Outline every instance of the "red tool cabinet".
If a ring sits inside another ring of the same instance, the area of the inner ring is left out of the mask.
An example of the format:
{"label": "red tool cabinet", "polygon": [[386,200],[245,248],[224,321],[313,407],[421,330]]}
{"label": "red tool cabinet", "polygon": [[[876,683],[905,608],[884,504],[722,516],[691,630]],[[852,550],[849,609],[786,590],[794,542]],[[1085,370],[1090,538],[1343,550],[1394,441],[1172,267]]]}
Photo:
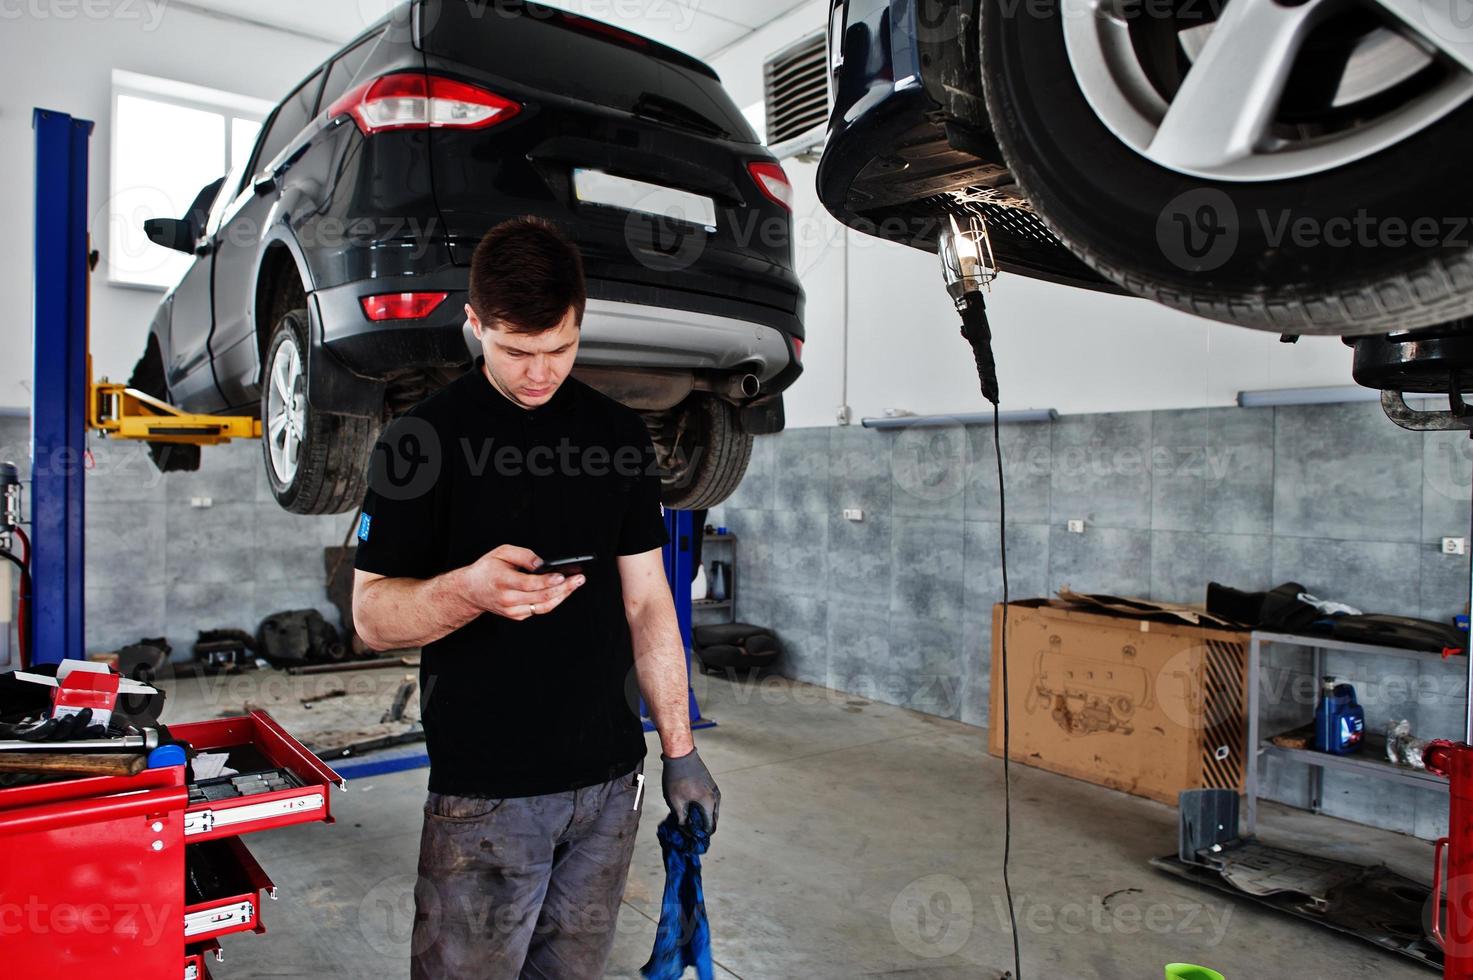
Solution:
{"label": "red tool cabinet", "polygon": [[[261,710],[248,716],[173,726],[170,733],[201,751],[229,753],[231,769],[267,766],[288,771],[298,785],[235,798],[191,803],[183,765],[147,770],[134,777],[82,778],[0,791],[0,974],[7,976],[125,976],[132,980],[203,980],[210,975],[205,961],[219,958],[218,937],[239,932],[265,932],[262,899],[275,899],[275,887],[239,835],[308,822],[331,822],[330,791],[344,781]],[[186,897],[187,862],[210,869],[206,893]]]}
{"label": "red tool cabinet", "polygon": [[184,980],[207,980],[211,975],[206,964],[208,959],[218,961],[222,958],[219,943],[214,941],[209,942],[187,946],[184,963]]}

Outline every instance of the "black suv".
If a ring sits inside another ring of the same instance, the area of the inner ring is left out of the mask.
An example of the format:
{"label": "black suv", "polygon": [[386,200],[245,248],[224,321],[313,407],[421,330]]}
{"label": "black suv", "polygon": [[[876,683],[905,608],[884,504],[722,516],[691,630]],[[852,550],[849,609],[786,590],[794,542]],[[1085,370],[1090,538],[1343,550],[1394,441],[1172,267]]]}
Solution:
{"label": "black suv", "polygon": [[[666,505],[690,509],[712,506],[728,496],[744,474],[754,435],[783,429],[782,393],[801,372],[803,292],[792,266],[790,185],[708,66],[685,54],[609,25],[520,0],[411,0],[353,41],[287,96],[266,122],[247,167],[204,188],[184,219],[153,219],[145,225],[151,241],[198,256],[159,308],[132,385],[192,412],[258,415],[263,420],[265,465],[278,503],[296,513],[339,513],[361,501],[368,455],[381,425],[470,367],[479,351],[464,321],[469,261],[481,236],[501,220],[530,213],[551,219],[575,238],[586,260],[590,294],[576,376],[644,414],[665,469]],[[162,468],[197,468],[199,451],[154,446]]]}

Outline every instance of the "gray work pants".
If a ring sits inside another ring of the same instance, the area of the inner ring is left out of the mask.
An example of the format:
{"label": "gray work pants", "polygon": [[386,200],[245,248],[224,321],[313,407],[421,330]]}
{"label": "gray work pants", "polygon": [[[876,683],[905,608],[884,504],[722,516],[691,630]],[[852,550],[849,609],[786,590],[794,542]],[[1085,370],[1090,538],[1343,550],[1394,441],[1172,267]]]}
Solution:
{"label": "gray work pants", "polygon": [[563,793],[499,800],[428,794],[421,843],[411,955],[411,980],[592,980],[602,976],[613,944],[616,920],[638,829],[636,779],[637,771],[603,784]]}

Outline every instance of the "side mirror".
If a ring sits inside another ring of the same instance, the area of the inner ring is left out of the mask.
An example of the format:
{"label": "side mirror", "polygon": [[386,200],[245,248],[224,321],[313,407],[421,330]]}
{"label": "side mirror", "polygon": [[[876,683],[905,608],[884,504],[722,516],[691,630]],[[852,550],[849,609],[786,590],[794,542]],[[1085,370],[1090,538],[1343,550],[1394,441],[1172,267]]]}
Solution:
{"label": "side mirror", "polygon": [[154,218],[144,221],[144,230],[150,241],[167,248],[189,254],[194,254],[197,234],[194,224],[190,220],[167,218]]}

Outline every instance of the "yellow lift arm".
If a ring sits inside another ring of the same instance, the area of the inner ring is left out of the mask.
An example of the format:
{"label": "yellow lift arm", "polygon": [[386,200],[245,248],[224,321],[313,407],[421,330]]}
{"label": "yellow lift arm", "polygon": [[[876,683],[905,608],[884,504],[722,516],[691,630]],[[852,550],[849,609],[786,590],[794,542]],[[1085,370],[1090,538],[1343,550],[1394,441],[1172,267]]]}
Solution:
{"label": "yellow lift arm", "polygon": [[262,437],[261,420],[243,416],[220,416],[187,413],[141,391],[103,379],[92,383],[89,355],[89,394],[87,423],[89,430],[98,431],[111,438],[139,440],[169,444],[217,445],[236,439],[254,439]]}
{"label": "yellow lift arm", "polygon": [[187,413],[141,391],[103,379],[94,382],[93,365],[90,351],[91,329],[91,277],[98,260],[98,254],[92,249],[89,235],[87,262],[85,323],[87,348],[86,361],[88,392],[86,424],[88,431],[97,431],[107,437],[172,444],[217,445],[236,439],[257,439],[262,437],[261,421],[250,417],[206,415]]}

